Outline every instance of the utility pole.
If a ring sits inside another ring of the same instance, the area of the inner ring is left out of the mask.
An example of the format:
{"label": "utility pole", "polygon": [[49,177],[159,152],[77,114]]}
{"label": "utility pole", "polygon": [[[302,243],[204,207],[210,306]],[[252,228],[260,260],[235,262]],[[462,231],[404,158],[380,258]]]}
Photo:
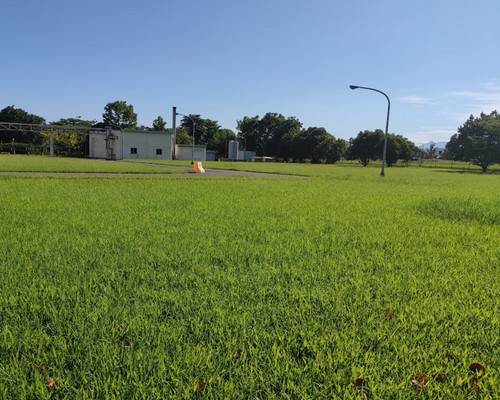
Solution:
{"label": "utility pole", "polygon": [[174,105],[172,108],[173,112],[172,110],[172,159],[175,160],[176,158],[176,114],[177,116],[176,108]]}

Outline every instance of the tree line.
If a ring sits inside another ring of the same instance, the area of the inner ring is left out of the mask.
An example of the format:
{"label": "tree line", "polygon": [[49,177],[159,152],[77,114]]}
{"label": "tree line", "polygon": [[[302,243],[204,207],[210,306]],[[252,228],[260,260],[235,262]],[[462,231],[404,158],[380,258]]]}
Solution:
{"label": "tree line", "polygon": [[483,173],[487,172],[489,165],[500,164],[500,114],[495,110],[489,114],[481,113],[479,117],[474,117],[472,114],[465,123],[459,127],[457,133],[452,136],[445,149],[444,157],[452,160],[465,161],[481,167]]}
{"label": "tree line", "polygon": [[[148,131],[162,131],[166,129],[166,124],[162,117],[158,116],[153,122],[152,127],[137,126],[137,116],[132,105],[128,105],[125,101],[114,101],[105,105],[102,122],[94,120],[86,120],[79,117],[65,118],[50,122],[50,125],[63,126],[76,126],[101,128],[109,126],[130,129],[138,129]],[[39,152],[44,153],[49,151],[49,132],[34,132],[0,131],[0,152],[23,153]],[[54,143],[57,155],[82,157],[88,154],[88,138],[82,135],[74,134],[65,134],[61,135],[55,130],[54,135]],[[46,124],[46,119],[42,117],[25,111],[12,105],[6,107],[0,111],[0,122],[11,122],[27,124]]]}
{"label": "tree line", "polygon": [[[224,158],[227,154],[228,141],[237,139],[241,148],[255,151],[257,155],[273,157],[280,161],[293,162],[334,163],[343,158],[350,160],[357,160],[364,166],[375,160],[380,159],[383,151],[384,133],[381,129],[360,131],[357,136],[347,141],[341,138],[337,138],[322,127],[304,127],[296,117],[286,117],[281,114],[269,112],[263,116],[245,117],[237,121],[237,134],[230,129],[223,129],[216,121],[193,114],[183,117],[177,131],[176,138],[177,144],[192,144],[194,123],[194,139],[196,144],[206,145],[207,149],[215,150],[219,158]],[[489,165],[500,163],[500,116],[496,110],[489,114],[482,113],[476,118],[472,116],[460,127],[447,144],[443,157],[453,160],[470,162],[481,167],[485,173]],[[132,105],[128,104],[124,101],[116,101],[105,104],[101,122],[84,120],[80,118],[61,119],[50,124],[57,125],[75,125],[100,127],[111,126],[126,129],[137,129],[145,131],[167,131],[165,120],[160,115],[153,121],[151,127],[137,126],[137,116]],[[422,149],[417,148],[410,140],[400,135],[389,133],[387,139],[387,148],[386,161],[388,166],[396,164],[399,160],[407,162],[425,155]],[[47,146],[48,135],[36,133],[0,132],[0,151],[10,150],[15,142],[17,146],[34,147]],[[59,146],[59,155],[85,156],[85,137],[80,135],[57,135],[56,131],[55,144]],[[0,121],[37,124],[44,124],[46,119],[10,105],[0,111]]]}

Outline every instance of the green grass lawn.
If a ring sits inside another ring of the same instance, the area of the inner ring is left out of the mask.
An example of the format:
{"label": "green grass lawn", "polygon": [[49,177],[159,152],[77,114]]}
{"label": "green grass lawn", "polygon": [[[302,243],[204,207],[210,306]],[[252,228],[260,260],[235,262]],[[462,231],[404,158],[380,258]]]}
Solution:
{"label": "green grass lawn", "polygon": [[101,160],[97,160],[78,158],[64,158],[33,155],[16,155],[2,154],[0,157],[0,172],[32,172],[55,173],[127,173],[131,174],[138,173],[182,173],[182,171],[170,169],[164,167],[138,164],[134,165],[129,163]]}
{"label": "green grass lawn", "polygon": [[500,176],[475,174],[428,168],[389,168],[384,179],[379,177],[377,169],[354,166],[269,164],[267,171],[304,175],[305,179],[272,179],[248,177],[189,179],[182,176],[120,176],[113,179],[97,176],[0,176],[0,398],[127,399],[301,399],[308,398],[343,399],[497,399],[500,395]]}
{"label": "green grass lawn", "polygon": [[[210,161],[202,163],[206,168],[213,169],[220,169],[237,170],[259,172],[269,172],[281,174],[291,174],[315,176],[329,175],[332,165],[296,163],[262,162],[228,162]],[[412,161],[407,163],[400,161],[396,166],[386,168],[387,173],[394,169],[411,167],[422,169],[426,168],[435,170],[454,171],[458,173],[481,173],[481,168],[470,163],[438,159],[432,160],[427,160],[420,161]],[[128,159],[125,161],[141,164],[174,165],[190,166],[191,162],[187,161]],[[344,161],[336,162],[335,167],[359,167],[362,165],[357,161]],[[488,173],[497,175],[500,171],[500,164],[493,164],[488,169]],[[364,169],[380,169],[381,165],[380,161],[373,161]]]}

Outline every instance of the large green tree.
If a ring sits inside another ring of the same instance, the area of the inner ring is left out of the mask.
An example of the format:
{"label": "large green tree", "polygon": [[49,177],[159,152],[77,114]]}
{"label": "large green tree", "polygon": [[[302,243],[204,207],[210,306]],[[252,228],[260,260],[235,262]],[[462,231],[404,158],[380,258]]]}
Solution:
{"label": "large green tree", "polygon": [[241,120],[237,121],[238,136],[244,138],[246,143],[246,148],[254,150],[258,155],[275,156],[280,158],[287,159],[291,157],[291,144],[294,138],[301,132],[302,124],[296,117],[285,117],[281,114],[275,113],[267,113],[261,119],[259,116],[251,117],[245,117]]}
{"label": "large green tree", "polygon": [[20,108],[17,108],[16,109],[14,105],[6,107],[0,111],[0,122],[10,122],[32,124],[44,124],[46,120],[42,117],[38,116],[34,114],[31,114]]}
{"label": "large green tree", "polygon": [[165,131],[166,129],[166,123],[162,117],[160,116],[158,116],[153,122],[153,128],[152,126],[153,131]]}
{"label": "large green tree", "polygon": [[266,143],[260,132],[260,125],[259,127],[260,120],[260,116],[250,117],[246,116],[241,120],[237,120],[238,137],[240,137],[244,139],[246,146],[246,148],[255,151],[259,155],[263,155],[265,151],[265,147]]}
{"label": "large green tree", "polygon": [[107,126],[119,127],[123,129],[131,129],[136,128],[137,124],[137,115],[134,111],[133,105],[127,105],[127,101],[116,101],[107,103],[104,109],[103,118],[104,125]]}
{"label": "large green tree", "polygon": [[386,162],[389,167],[397,163],[398,160],[402,160],[407,162],[411,160],[417,153],[417,148],[414,143],[410,141],[406,138],[401,135],[392,134],[388,134],[387,147]]}
{"label": "large green tree", "polygon": [[[45,119],[35,114],[31,114],[20,108],[17,108],[13,105],[4,108],[0,112],[0,122],[10,122],[28,124],[45,124]],[[4,143],[11,142],[14,138],[14,142],[28,143],[32,144],[41,142],[41,137],[39,133],[33,132],[0,131],[0,141]]]}
{"label": "large green tree", "polygon": [[197,145],[206,145],[208,149],[213,149],[214,145],[213,140],[218,131],[221,129],[217,121],[201,118],[201,115],[191,114],[182,119],[180,126],[185,128],[188,130],[190,135],[192,135],[192,125],[194,121],[195,125],[195,133],[194,131],[195,143]]}
{"label": "large green tree", "polygon": [[230,129],[220,129],[214,136],[212,141],[212,145],[211,149],[217,151],[217,157],[225,157],[227,152],[228,145],[228,141],[236,139],[236,135],[234,131]]}
{"label": "large green tree", "polygon": [[313,163],[318,163],[322,162],[329,163],[334,163],[340,159],[343,145],[342,141],[337,141],[334,136],[328,133],[324,128],[311,127],[301,131],[299,134],[295,136],[292,142],[292,155],[294,160],[301,161],[309,160]]}
{"label": "large green tree", "polygon": [[61,118],[60,120],[53,122],[49,123],[52,125],[67,126],[74,126],[91,127],[96,124],[96,120],[86,120],[79,118]]}
{"label": "large green tree", "polygon": [[496,110],[488,114],[482,113],[476,119],[472,114],[469,118],[463,125],[458,128],[458,133],[453,135],[447,145],[445,150],[448,158],[460,161],[467,161],[481,167],[484,174],[490,165],[500,163],[500,115]]}
{"label": "large green tree", "polygon": [[268,113],[261,119],[260,123],[261,131],[267,139],[266,152],[268,154],[283,159],[288,159],[291,155],[291,145],[295,137],[301,132],[302,124],[296,117],[286,117],[277,113]]}
{"label": "large green tree", "polygon": [[347,155],[348,143],[346,140],[341,138],[337,138],[336,141],[336,145],[341,158],[345,157]]}
{"label": "large green tree", "polygon": [[[57,155],[82,157],[87,154],[88,136],[75,133],[76,134],[64,133],[62,134],[58,131],[57,126],[79,126],[89,128],[93,126],[97,121],[85,120],[78,118],[62,118],[62,119],[49,123],[57,127],[54,130],[54,150]],[[42,134],[44,141],[44,147],[48,147],[50,138],[49,132],[43,132]]]}
{"label": "large green tree", "polygon": [[381,130],[370,131],[369,129],[358,133],[356,137],[350,140],[349,148],[347,154],[348,159],[355,160],[359,160],[365,167],[372,160],[382,157],[382,149],[384,137],[384,132]]}
{"label": "large green tree", "polygon": [[[195,125],[195,131],[194,133],[196,145],[206,145],[208,150],[215,150],[217,154],[217,157],[223,157],[226,153],[227,144],[229,140],[236,138],[236,134],[231,129],[222,129],[217,121],[209,119],[203,118],[199,115],[191,114],[182,118],[180,126],[177,131],[177,143],[191,144],[193,131],[192,132],[193,121]],[[182,139],[178,139],[180,134],[183,134]]]}
{"label": "large green tree", "polygon": [[[384,133],[381,129],[373,131],[366,130],[359,133],[356,138],[350,140],[350,145],[347,154],[348,159],[355,160],[359,160],[365,167],[372,160],[381,159],[383,155]],[[387,143],[386,162],[389,167],[396,164],[398,160],[408,161],[416,154],[417,150],[416,146],[408,139],[400,135],[392,134],[388,134],[387,139]]]}
{"label": "large green tree", "polygon": [[179,126],[176,130],[176,144],[192,144],[192,138],[191,134],[188,130],[188,129],[182,126]]}

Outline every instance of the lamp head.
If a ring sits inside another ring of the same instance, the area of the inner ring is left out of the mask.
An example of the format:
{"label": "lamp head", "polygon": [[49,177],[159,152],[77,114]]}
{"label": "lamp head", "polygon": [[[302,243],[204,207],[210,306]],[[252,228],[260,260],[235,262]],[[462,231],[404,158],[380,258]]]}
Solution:
{"label": "lamp head", "polygon": [[353,85],[351,85],[349,86],[351,90],[354,90],[358,88],[360,86]]}

